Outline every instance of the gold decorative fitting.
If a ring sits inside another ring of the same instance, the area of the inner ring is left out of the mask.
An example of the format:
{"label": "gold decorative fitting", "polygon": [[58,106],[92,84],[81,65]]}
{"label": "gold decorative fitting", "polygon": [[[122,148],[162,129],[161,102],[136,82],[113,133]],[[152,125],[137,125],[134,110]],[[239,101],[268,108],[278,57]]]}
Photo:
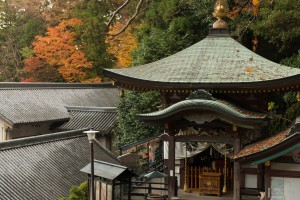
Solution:
{"label": "gold decorative fitting", "polygon": [[300,101],[300,91],[297,91],[297,93],[296,98],[299,103]]}
{"label": "gold decorative fitting", "polygon": [[122,97],[124,97],[124,89],[122,88],[120,88],[119,92],[119,96]]}
{"label": "gold decorative fitting", "polygon": [[213,24],[213,28],[228,28],[227,22],[223,20],[227,17],[227,15],[229,10],[229,6],[228,5],[227,0],[216,0],[216,2],[214,8],[213,16],[217,18],[218,20]]}
{"label": "gold decorative fitting", "polygon": [[236,132],[237,130],[237,125],[235,124],[233,124],[233,131]]}

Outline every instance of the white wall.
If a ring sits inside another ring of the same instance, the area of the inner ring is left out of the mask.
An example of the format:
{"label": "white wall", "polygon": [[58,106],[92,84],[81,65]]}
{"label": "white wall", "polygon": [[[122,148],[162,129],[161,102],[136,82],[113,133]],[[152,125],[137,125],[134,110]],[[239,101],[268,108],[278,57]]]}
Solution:
{"label": "white wall", "polygon": [[5,138],[7,137],[6,133],[6,129],[9,127],[7,123],[0,119],[0,142],[3,141],[7,140],[9,138]]}
{"label": "white wall", "polygon": [[257,188],[257,175],[250,174],[246,174],[245,177],[245,187],[248,188]]}
{"label": "white wall", "polygon": [[4,136],[5,132],[4,128],[4,124],[2,120],[0,120],[0,142],[3,141],[4,141]]}
{"label": "white wall", "polygon": [[272,177],[271,180],[271,200],[296,200],[300,199],[300,179],[298,178],[288,178]]}

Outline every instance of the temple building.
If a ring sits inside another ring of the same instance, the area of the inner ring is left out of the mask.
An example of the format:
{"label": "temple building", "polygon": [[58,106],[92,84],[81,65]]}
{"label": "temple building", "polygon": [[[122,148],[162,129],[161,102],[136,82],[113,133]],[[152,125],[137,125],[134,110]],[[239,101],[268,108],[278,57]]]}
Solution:
{"label": "temple building", "polygon": [[175,184],[178,180],[178,185],[186,191],[191,190],[196,191],[202,195],[213,194],[220,196],[228,190],[232,190],[234,200],[239,200],[244,195],[256,195],[263,192],[266,199],[288,199],[293,200],[292,191],[294,196],[300,193],[294,186],[300,184],[300,159],[299,118],[295,119],[290,128],[271,137],[267,137],[268,115],[268,101],[275,92],[298,91],[300,87],[300,69],[292,68],[275,63],[260,56],[243,46],[232,38],[229,33],[227,24],[222,18],[227,11],[225,1],[217,1],[214,14],[218,20],[213,25],[205,39],[175,54],[155,62],[130,68],[116,69],[106,69],[105,74],[112,79],[121,90],[125,89],[139,91],[158,91],[161,95],[162,109],[152,113],[142,113],[138,116],[142,121],[163,125],[165,132],[161,138],[165,143],[165,171],[168,175],[169,184],[168,189],[170,199],[177,195]]}

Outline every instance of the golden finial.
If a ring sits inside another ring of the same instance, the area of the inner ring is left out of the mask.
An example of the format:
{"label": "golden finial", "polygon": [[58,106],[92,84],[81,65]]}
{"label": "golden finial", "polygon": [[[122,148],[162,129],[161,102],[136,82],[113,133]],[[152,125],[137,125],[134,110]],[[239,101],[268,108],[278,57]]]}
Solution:
{"label": "golden finial", "polygon": [[224,18],[226,18],[227,14],[229,11],[229,7],[227,1],[228,0],[216,0],[216,2],[214,8],[213,16],[217,18],[218,20],[213,24],[213,28],[229,28],[225,20],[224,22]]}

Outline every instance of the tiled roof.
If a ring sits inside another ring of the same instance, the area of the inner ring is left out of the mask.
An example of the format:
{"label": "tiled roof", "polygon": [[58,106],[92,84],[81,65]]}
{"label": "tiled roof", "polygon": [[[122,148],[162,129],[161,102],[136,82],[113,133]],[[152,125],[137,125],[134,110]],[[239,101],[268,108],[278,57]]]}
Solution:
{"label": "tiled roof", "polygon": [[209,36],[201,41],[175,54],[155,62],[131,68],[115,69],[104,69],[108,72],[108,75],[114,74],[139,80],[144,80],[153,82],[168,83],[234,83],[257,82],[279,79],[300,74],[300,69],[292,68],[275,63],[264,58],[256,54],[239,43],[230,37],[211,37]]}
{"label": "tiled roof", "polygon": [[[79,171],[90,162],[90,152],[88,140],[85,134],[82,134],[83,129],[78,131],[73,131],[37,136],[0,143],[0,200],[51,200],[68,195],[71,186],[78,185],[87,179],[87,175]],[[95,159],[115,164],[120,164],[118,160],[109,152],[97,143],[94,146]]]}
{"label": "tiled roof", "polygon": [[106,84],[102,86],[102,84],[56,84],[32,84],[21,84],[23,83],[16,84],[0,83],[0,118],[1,118],[11,125],[21,123],[26,123],[57,120],[65,120],[69,119],[69,115],[65,106],[79,106],[102,107],[115,107],[118,100],[118,89],[111,86],[109,88]]}
{"label": "tiled roof", "polygon": [[248,156],[256,153],[261,152],[270,148],[282,142],[286,139],[286,136],[290,133],[290,129],[287,129],[283,131],[276,135],[263,140],[246,146],[238,153],[233,156],[232,158],[235,159]]}
{"label": "tiled roof", "polygon": [[172,105],[166,109],[150,113],[144,114],[140,114],[139,117],[143,120],[154,120],[163,119],[171,116],[183,111],[188,110],[194,110],[199,109],[213,111],[220,113],[222,113],[243,120],[259,120],[263,121],[267,116],[266,114],[260,113],[251,112],[241,108],[223,100],[218,100],[198,99],[193,99],[189,100],[185,100]]}
{"label": "tiled roof", "polygon": [[67,130],[71,130],[84,128],[88,128],[92,127],[95,130],[105,134],[110,133],[116,123],[117,117],[116,109],[115,107],[111,108],[103,107],[105,108],[91,107],[67,107],[68,110],[70,115],[70,119],[67,123],[60,127],[60,129]]}
{"label": "tiled roof", "polygon": [[[95,160],[94,163],[94,175],[100,177],[111,180],[119,179],[117,178],[121,176],[128,178],[129,178],[136,175],[135,174],[128,170],[128,168],[124,166],[120,165],[113,164],[101,161]],[[89,174],[91,174],[91,164],[89,162],[89,164],[80,170],[83,172]]]}
{"label": "tiled roof", "polygon": [[297,117],[294,121],[291,127],[275,135],[265,139],[252,144],[250,144],[246,146],[239,152],[231,157],[234,159],[244,158],[251,155],[256,154],[262,153],[266,151],[271,149],[271,148],[283,143],[288,140],[289,140],[300,133],[300,117]]}

